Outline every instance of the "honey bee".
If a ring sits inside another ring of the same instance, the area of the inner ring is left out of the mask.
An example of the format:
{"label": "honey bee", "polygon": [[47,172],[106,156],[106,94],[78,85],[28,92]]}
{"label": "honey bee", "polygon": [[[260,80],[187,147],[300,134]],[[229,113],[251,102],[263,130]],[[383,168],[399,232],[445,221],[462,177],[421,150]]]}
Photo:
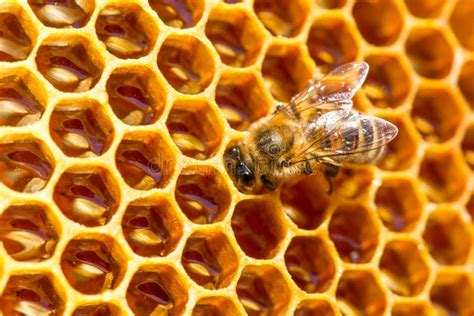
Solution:
{"label": "honey bee", "polygon": [[239,190],[246,193],[258,193],[265,187],[273,191],[285,180],[294,176],[305,174],[309,175],[316,171],[322,172],[328,181],[332,190],[331,179],[336,176],[339,168],[343,163],[367,164],[376,162],[382,158],[385,152],[385,145],[395,138],[398,132],[397,127],[391,123],[376,117],[364,115],[352,110],[352,98],[366,79],[369,67],[366,62],[351,62],[338,67],[319,80],[313,80],[307,88],[292,98],[288,104],[278,106],[274,112],[251,125],[246,135],[237,143],[226,150],[224,157],[226,168],[234,183]]}

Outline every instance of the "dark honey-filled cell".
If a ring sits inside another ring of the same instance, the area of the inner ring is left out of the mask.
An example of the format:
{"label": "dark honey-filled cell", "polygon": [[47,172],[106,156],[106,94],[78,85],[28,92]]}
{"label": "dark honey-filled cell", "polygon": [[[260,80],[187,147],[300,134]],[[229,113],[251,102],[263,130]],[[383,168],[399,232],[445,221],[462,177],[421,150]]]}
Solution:
{"label": "dark honey-filled cell", "polygon": [[239,258],[236,253],[225,234],[219,231],[215,232],[199,231],[192,234],[188,239],[185,244],[181,258],[181,263],[184,268],[191,279],[201,286],[208,289],[216,289],[223,288],[229,285],[233,278],[238,267]]}
{"label": "dark honey-filled cell", "polygon": [[0,216],[0,239],[7,253],[14,259],[18,261],[42,261],[51,257],[55,250],[59,238],[56,226],[56,219],[52,218],[52,214],[50,209],[40,204],[30,203],[32,204],[15,204],[10,206],[3,211]]}
{"label": "dark honey-filled cell", "polygon": [[387,178],[382,181],[381,185],[377,190],[375,198],[375,202],[379,216],[383,223],[389,230],[397,232],[404,232],[413,230],[416,226],[422,214],[424,205],[424,201],[420,198],[420,194],[411,178]]}
{"label": "dark honey-filled cell", "polygon": [[451,28],[458,40],[461,45],[465,48],[471,51],[474,51],[474,32],[472,32],[472,22],[474,19],[474,2],[467,0],[458,0],[452,12],[449,20]]}
{"label": "dark honey-filled cell", "polygon": [[280,198],[283,204],[284,211],[299,228],[306,229],[315,229],[324,221],[326,212],[329,205],[329,196],[327,193],[329,189],[323,176],[319,174],[314,175],[309,177],[305,176],[294,179],[287,182],[281,187]]}
{"label": "dark honey-filled cell", "polygon": [[431,302],[434,308],[435,314],[440,315],[472,315],[474,312],[474,288],[472,282],[469,278],[469,275],[459,272],[440,271],[435,278],[434,283],[431,289],[430,294]]}
{"label": "dark honey-filled cell", "polygon": [[18,138],[12,139],[6,138],[0,141],[0,182],[11,189],[19,192],[32,193],[42,190],[47,184],[54,170],[54,165],[52,156],[45,144],[41,141],[31,137],[18,136]]}
{"label": "dark honey-filled cell", "polygon": [[37,18],[46,26],[58,28],[81,28],[87,24],[94,9],[96,1],[92,0],[85,1],[77,0],[27,0]]}
{"label": "dark honey-filled cell", "polygon": [[405,0],[405,4],[411,14],[417,17],[422,18],[434,18],[440,15],[444,6],[447,1],[445,0]]}
{"label": "dark honey-filled cell", "polygon": [[377,225],[366,208],[361,205],[345,205],[337,208],[331,219],[329,226],[329,235],[343,261],[353,263],[365,263],[370,261],[375,251],[379,239]]}
{"label": "dark honey-filled cell", "polygon": [[430,268],[422,257],[419,249],[419,245],[416,241],[400,240],[392,240],[386,245],[380,261],[379,267],[386,285],[395,294],[403,296],[414,296],[419,294],[423,291],[429,276]]}
{"label": "dark honey-filled cell", "polygon": [[96,101],[86,99],[82,100],[71,100],[63,101],[56,106],[50,118],[49,129],[52,139],[56,144],[67,156],[84,158],[100,156],[108,150],[113,140],[114,134],[114,130],[113,125],[103,108]]}
{"label": "dark honey-filled cell", "polygon": [[232,128],[239,130],[246,130],[250,124],[258,120],[269,113],[270,101],[266,96],[262,84],[256,76],[250,73],[244,72],[227,72],[222,75],[217,85],[215,97],[215,100],[220,109],[222,114]]}
{"label": "dark honey-filled cell", "polygon": [[316,0],[316,4],[321,7],[325,9],[337,9],[341,8],[345,6],[347,2],[347,0]]}
{"label": "dark honey-filled cell", "polygon": [[202,16],[204,10],[205,2],[204,0],[148,0],[151,7],[158,15],[161,20],[167,25],[173,27],[182,29],[191,27],[198,23]]}
{"label": "dark honey-filled cell", "polygon": [[117,168],[125,182],[131,187],[138,190],[149,190],[166,186],[174,171],[176,158],[166,142],[162,138],[159,133],[131,132],[126,134],[117,149],[115,159]]}
{"label": "dark honey-filled cell", "polygon": [[1,76],[0,81],[0,126],[24,126],[32,124],[40,120],[44,112],[45,94],[43,87],[38,84],[38,79],[31,73],[23,69],[17,69],[14,74],[6,74]]}
{"label": "dark honey-filled cell", "polygon": [[64,275],[71,286],[76,290],[84,294],[99,294],[106,290],[113,289],[118,286],[122,278],[126,268],[127,262],[119,246],[114,239],[106,235],[93,234],[91,235],[77,236],[69,242],[63,252],[61,259],[61,268]]}
{"label": "dark honey-filled cell", "polygon": [[348,22],[342,18],[329,16],[322,16],[314,21],[311,27],[306,45],[307,45],[309,52],[319,69],[326,73],[336,67],[348,62],[352,61],[356,58],[359,48],[356,40],[348,25]]}
{"label": "dark honey-filled cell", "polygon": [[310,300],[305,300],[300,303],[297,307],[295,311],[294,316],[335,316],[336,312],[333,306],[327,301],[323,299],[312,299]]}
{"label": "dark honey-filled cell", "polygon": [[158,54],[157,63],[160,70],[170,85],[179,92],[186,94],[197,94],[202,92],[208,87],[212,80],[214,75],[215,69],[214,61],[208,49],[198,38],[188,35],[171,35],[163,43]]}
{"label": "dark honey-filled cell", "polygon": [[269,47],[262,65],[262,73],[266,87],[277,101],[284,102],[289,102],[294,95],[298,92],[306,88],[310,80],[313,76],[310,66],[306,63],[298,46],[289,45],[291,46],[277,44]]}
{"label": "dark honey-filled cell", "polygon": [[336,267],[332,256],[329,252],[328,247],[322,239],[315,237],[295,237],[289,245],[285,253],[285,262],[287,269],[295,283],[304,291],[310,293],[324,292],[328,289],[336,273]]}
{"label": "dark honey-filled cell", "polygon": [[156,265],[154,266],[145,266],[140,268],[133,276],[128,286],[126,294],[126,298],[129,306],[135,315],[139,316],[152,315],[165,315],[174,316],[183,315],[188,298],[187,290],[185,286],[181,281],[183,277],[173,268],[167,265]]}
{"label": "dark honey-filled cell", "polygon": [[235,208],[231,221],[233,232],[238,243],[241,248],[248,256],[259,259],[268,259],[274,256],[280,243],[285,236],[287,230],[284,216],[281,211],[269,200],[256,199],[252,200],[245,200],[238,203]]}
{"label": "dark honey-filled cell", "polygon": [[39,72],[57,89],[64,92],[82,92],[87,91],[93,88],[99,80],[104,66],[104,62],[95,47],[84,37],[76,35],[65,38],[57,36],[52,36],[43,41],[37,52],[35,60]]}
{"label": "dark honey-filled cell", "polygon": [[468,179],[467,174],[469,169],[464,163],[462,155],[455,151],[449,149],[439,152],[432,151],[425,152],[424,158],[419,169],[419,178],[421,186],[429,200],[436,203],[451,202],[458,200],[462,195],[466,187]]}
{"label": "dark honey-filled cell", "polygon": [[370,1],[362,0],[357,0],[353,8],[352,13],[358,28],[365,40],[371,44],[379,46],[385,46],[393,44],[399,36],[402,30],[404,22],[404,18],[397,4],[392,0],[374,0]]}
{"label": "dark honey-filled cell", "polygon": [[474,124],[472,123],[471,122],[465,132],[464,137],[462,141],[461,147],[463,152],[465,161],[466,161],[471,168],[472,169],[474,169]]}
{"label": "dark honey-filled cell", "polygon": [[473,238],[470,233],[469,226],[469,222],[464,221],[457,210],[447,209],[439,209],[430,215],[427,221],[424,233],[423,238],[432,257],[440,264],[455,265],[464,264],[468,259],[473,246]]}
{"label": "dark honey-filled cell", "polygon": [[116,306],[109,303],[100,303],[96,304],[92,304],[82,305],[76,308],[72,314],[72,316],[110,316],[121,315],[121,311],[119,307]]}
{"label": "dark honey-filled cell", "polygon": [[281,272],[273,266],[267,265],[249,265],[243,269],[242,273],[238,281],[236,291],[240,302],[249,316],[268,316],[285,315],[288,309],[288,306],[291,300],[291,293],[286,282]]}
{"label": "dark honey-filled cell", "polygon": [[23,274],[21,275],[13,275],[9,277],[0,300],[0,311],[5,315],[62,315],[64,311],[65,305],[63,298],[59,294],[50,277],[42,274]]}
{"label": "dark honey-filled cell", "polygon": [[299,33],[305,22],[309,11],[308,3],[303,0],[295,0],[291,1],[281,0],[254,0],[254,10],[261,22],[270,33],[275,36],[283,36],[290,37],[295,36]]}
{"label": "dark honey-filled cell", "polygon": [[109,98],[108,102],[114,113],[120,120],[126,124],[134,126],[139,125],[147,125],[155,123],[162,113],[166,102],[166,95],[154,72],[150,68],[141,66],[135,66],[133,67],[124,67],[115,69],[109,77],[106,84],[106,90]]}
{"label": "dark honey-filled cell", "polygon": [[374,106],[381,108],[395,108],[403,104],[410,91],[412,85],[411,78],[405,64],[401,61],[397,55],[370,55],[365,58],[365,60],[370,66],[368,75],[363,87],[365,94]]}
{"label": "dark honey-filled cell", "polygon": [[175,194],[176,201],[183,212],[192,222],[199,224],[210,224],[221,221],[226,217],[231,200],[231,195],[222,175],[215,169],[209,166],[195,166],[183,169],[177,180]]}
{"label": "dark honey-filled cell", "polygon": [[411,29],[405,44],[406,53],[415,71],[421,76],[433,79],[441,79],[448,75],[453,64],[454,54],[452,46],[447,40],[443,32],[439,29],[428,27],[417,27]]}
{"label": "dark honey-filled cell", "polygon": [[174,104],[168,116],[166,123],[169,132],[176,145],[184,155],[200,160],[203,160],[213,156],[221,142],[223,131],[217,115],[206,100],[202,99],[194,100],[177,100]]}
{"label": "dark honey-filled cell", "polygon": [[337,305],[343,315],[359,315],[376,316],[384,314],[387,304],[386,296],[380,287],[372,272],[361,270],[350,270],[344,272],[340,278],[336,293]]}
{"label": "dark honey-filled cell", "polygon": [[394,316],[411,316],[415,315],[420,316],[428,316],[433,314],[431,308],[431,307],[428,303],[421,301],[414,301],[410,300],[410,301],[395,302],[392,308],[391,315]]}
{"label": "dark honey-filled cell", "polygon": [[104,8],[100,11],[95,25],[95,29],[98,37],[105,45],[108,51],[117,57],[126,59],[129,58],[139,58],[148,54],[153,47],[158,34],[157,28],[151,16],[142,9],[139,5],[132,3],[122,3],[120,4],[113,4]]}
{"label": "dark honey-filled cell", "polygon": [[411,116],[416,128],[424,139],[429,142],[440,143],[448,140],[454,136],[462,122],[464,114],[461,104],[458,103],[449,86],[442,85],[437,87],[429,84],[423,84],[418,91],[413,102],[413,107],[411,112]]}
{"label": "dark honey-filled cell", "polygon": [[[14,8],[8,8],[8,12],[0,12],[0,39],[1,43],[0,52],[0,62],[14,62],[24,60],[28,57],[34,44],[27,32],[31,32],[33,30],[25,28],[22,24],[25,18],[29,19],[22,9],[19,10]],[[31,25],[26,26],[31,28]],[[2,11],[5,9],[0,9]]]}
{"label": "dark honey-filled cell", "polygon": [[464,98],[469,104],[472,109],[474,109],[474,87],[471,82],[474,82],[474,58],[465,62],[461,69],[461,72],[458,79],[458,86]]}
{"label": "dark honey-filled cell", "polygon": [[53,195],[53,199],[65,216],[78,223],[89,227],[105,225],[115,213],[120,203],[120,191],[115,181],[107,169],[100,167],[84,165],[80,166],[72,167],[64,172],[59,179],[55,187]]}
{"label": "dark honey-filled cell", "polygon": [[241,315],[238,310],[233,301],[229,298],[222,296],[210,296],[199,299],[199,300],[193,308],[191,316],[237,316]]}
{"label": "dark honey-filled cell", "polygon": [[183,225],[169,201],[162,197],[153,197],[138,199],[131,202],[126,209],[125,213],[122,220],[122,227],[123,233],[129,245],[136,254],[147,257],[160,256],[166,256],[175,249],[183,233]]}
{"label": "dark honey-filled cell", "polygon": [[250,66],[255,62],[260,52],[264,40],[263,35],[259,30],[257,23],[243,10],[239,10],[234,8],[218,7],[211,12],[207,22],[205,32],[207,37],[212,42],[222,61],[229,66],[240,67]]}

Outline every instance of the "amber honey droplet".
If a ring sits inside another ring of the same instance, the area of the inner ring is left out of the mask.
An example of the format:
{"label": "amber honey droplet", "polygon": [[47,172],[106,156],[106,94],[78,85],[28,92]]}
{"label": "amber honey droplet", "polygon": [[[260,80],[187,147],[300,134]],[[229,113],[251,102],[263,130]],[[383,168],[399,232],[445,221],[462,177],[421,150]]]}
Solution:
{"label": "amber honey droplet", "polygon": [[13,142],[0,144],[0,181],[5,185],[14,190],[19,192],[32,193],[42,190],[49,180],[52,174],[54,167],[46,155],[42,150],[38,142],[34,140],[20,140]]}
{"label": "amber honey droplet", "polygon": [[40,102],[36,98],[25,84],[25,83],[21,77],[17,75],[12,75],[0,79],[0,126],[23,126],[31,124],[39,120],[43,113],[44,109]]}
{"label": "amber honey droplet", "polygon": [[61,210],[68,218],[85,226],[100,226],[106,224],[114,214],[118,207],[120,200],[119,192],[117,186],[110,176],[107,170],[100,168],[96,168],[88,171],[66,171],[61,177],[57,183],[54,191],[53,198],[56,203]]}
{"label": "amber honey droplet", "polygon": [[11,257],[19,261],[41,261],[51,257],[58,241],[58,236],[53,225],[48,219],[46,213],[50,211],[39,205],[12,205],[5,210],[0,216],[0,239],[3,243],[4,248]]}
{"label": "amber honey droplet", "polygon": [[78,28],[82,27],[87,23],[94,8],[94,0],[83,1],[77,0],[27,0],[38,19],[47,26],[58,28],[69,27]]}
{"label": "amber honey droplet", "polygon": [[23,28],[20,21],[17,16],[11,13],[6,12],[4,13],[0,13],[0,61],[13,62],[26,59],[30,53],[33,45],[31,40]]}
{"label": "amber honey droplet", "polygon": [[113,305],[106,303],[100,303],[102,304],[92,305],[85,305],[77,307],[71,316],[109,316],[120,315],[120,309],[114,305]]}
{"label": "amber honey droplet", "polygon": [[38,274],[26,274],[22,275],[15,275],[11,276],[3,292],[0,302],[0,311],[5,315],[62,315],[64,310],[64,302],[58,294],[50,279],[44,275]]}
{"label": "amber honey droplet", "polygon": [[188,28],[194,26],[200,19],[202,15],[204,8],[204,1],[202,0],[189,1],[185,0],[149,0],[149,3],[153,10],[156,11],[161,20],[166,24],[173,27],[180,28]]}
{"label": "amber honey droplet", "polygon": [[[105,290],[115,288],[119,282],[125,262],[119,262],[120,258],[114,258],[113,254],[105,242],[99,239],[74,239],[68,243],[61,257],[61,267],[64,274],[71,286],[83,294],[98,294]],[[108,241],[110,245],[110,240],[106,240]]]}

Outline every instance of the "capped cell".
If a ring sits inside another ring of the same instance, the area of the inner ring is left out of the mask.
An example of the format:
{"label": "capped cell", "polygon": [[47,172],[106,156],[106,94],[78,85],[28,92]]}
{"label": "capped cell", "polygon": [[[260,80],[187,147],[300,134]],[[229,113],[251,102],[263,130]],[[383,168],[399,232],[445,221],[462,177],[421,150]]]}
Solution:
{"label": "capped cell", "polygon": [[474,4],[470,1],[462,0],[458,0],[451,14],[450,20],[449,20],[451,28],[458,40],[461,45],[465,48],[471,51],[474,51],[474,35],[472,31],[472,22],[474,19]]}
{"label": "capped cell", "polygon": [[186,0],[149,0],[148,2],[153,10],[157,13],[159,17],[166,25],[177,28],[183,29],[195,26],[201,20],[205,6],[205,0],[194,0],[190,1]]}
{"label": "capped cell", "polygon": [[16,5],[8,5],[6,6],[0,7],[0,39],[1,43],[0,52],[0,62],[14,62],[24,60],[29,56],[36,40],[37,32],[28,14],[24,10],[24,9]]}
{"label": "capped cell", "polygon": [[204,297],[199,300],[194,307],[192,311],[192,316],[206,316],[210,315],[217,316],[237,316],[241,315],[236,307],[234,302],[230,298],[223,296],[210,296],[208,297]]}
{"label": "capped cell", "polygon": [[95,1],[93,0],[86,1],[76,0],[63,0],[59,1],[55,0],[27,0],[37,18],[46,26],[57,28],[81,28],[87,24],[95,7]]}

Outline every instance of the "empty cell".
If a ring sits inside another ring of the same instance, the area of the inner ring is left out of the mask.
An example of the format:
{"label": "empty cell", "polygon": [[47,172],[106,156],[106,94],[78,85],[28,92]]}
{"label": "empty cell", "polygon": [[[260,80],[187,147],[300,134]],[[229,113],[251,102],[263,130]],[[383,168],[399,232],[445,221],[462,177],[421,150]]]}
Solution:
{"label": "empty cell", "polygon": [[344,18],[329,16],[321,16],[315,20],[311,27],[306,45],[307,45],[310,55],[317,65],[325,74],[336,67],[348,62],[354,61],[358,53],[359,47],[354,36],[353,32]]}
{"label": "empty cell", "polygon": [[387,46],[393,44],[398,38],[402,30],[404,22],[404,18],[398,5],[392,0],[374,0],[370,1],[362,0],[357,0],[353,7],[352,14],[359,30],[365,40],[371,44],[378,46]]}
{"label": "empty cell", "polygon": [[423,258],[419,249],[419,245],[416,241],[400,240],[393,240],[386,244],[380,262],[379,266],[384,282],[393,293],[403,296],[414,296],[419,294],[423,291],[429,276],[430,268]]}
{"label": "empty cell", "polygon": [[107,6],[101,10],[95,24],[95,28],[98,38],[103,42],[109,52],[117,57],[125,59],[134,58],[139,58],[145,56],[150,52],[154,45],[158,34],[158,29],[150,15],[141,8],[138,4],[132,3],[123,3],[119,4],[112,4]]}
{"label": "empty cell", "polygon": [[58,292],[62,293],[62,289],[58,289],[50,277],[42,274],[30,274],[12,275],[9,277],[0,300],[0,311],[5,315],[36,315],[40,314],[47,315],[62,315],[65,308],[65,304],[64,300]]}
{"label": "empty cell", "polygon": [[411,167],[419,154],[418,148],[419,146],[419,137],[417,137],[417,132],[411,120],[405,116],[400,117],[383,117],[387,120],[397,126],[398,130],[397,137],[386,146],[386,152],[384,157],[377,164],[381,169],[389,171],[398,171],[405,170]]}
{"label": "empty cell", "polygon": [[46,107],[47,101],[45,89],[40,83],[37,77],[32,73],[25,69],[22,68],[18,69],[14,69],[8,72],[3,72],[0,77],[0,126],[26,126],[34,123],[40,120]]}
{"label": "empty cell", "polygon": [[118,146],[115,156],[116,166],[122,177],[129,186],[137,190],[150,190],[156,188],[162,188],[166,186],[174,172],[176,160],[174,153],[158,133],[144,132],[130,132],[125,134],[123,139]]}
{"label": "empty cell", "polygon": [[223,135],[223,130],[219,120],[218,114],[214,111],[206,100],[202,99],[188,99],[184,100],[177,100],[174,104],[168,116],[166,123],[169,132],[173,140],[176,145],[184,155],[200,160],[204,160],[213,156],[221,142]]}
{"label": "empty cell", "polygon": [[370,261],[375,251],[379,238],[378,226],[374,221],[369,212],[363,205],[345,205],[337,208],[331,219],[329,226],[329,235],[343,261],[353,263],[365,263]]}
{"label": "empty cell", "polygon": [[106,316],[121,315],[121,311],[120,308],[115,305],[108,303],[99,303],[95,304],[90,304],[82,305],[77,307],[72,314],[72,316]]}
{"label": "empty cell", "polygon": [[471,315],[474,311],[474,289],[468,275],[461,272],[456,272],[440,271],[436,277],[430,292],[430,296],[431,302],[437,315]]}
{"label": "empty cell", "polygon": [[125,256],[114,238],[101,234],[87,234],[76,236],[70,240],[62,254],[60,265],[63,273],[70,285],[76,290],[83,294],[98,294],[110,289],[114,289],[118,286],[122,279],[126,269],[127,263]]}
{"label": "empty cell", "polygon": [[310,9],[307,1],[303,0],[283,1],[285,0],[254,0],[254,10],[260,20],[265,27],[272,35],[290,37],[298,35],[306,20]]}
{"label": "empty cell", "polygon": [[384,224],[389,230],[397,232],[405,232],[413,230],[416,227],[423,212],[424,204],[424,200],[420,197],[421,193],[419,192],[415,183],[411,178],[385,178],[376,193],[375,202],[379,216]]}
{"label": "empty cell", "polygon": [[429,142],[438,143],[445,142],[455,135],[464,117],[464,112],[461,104],[459,104],[448,86],[442,85],[437,87],[429,84],[423,84],[418,91],[413,102],[413,107],[411,112],[411,116],[416,128],[424,139]]}
{"label": "empty cell", "polygon": [[271,105],[270,101],[266,96],[261,82],[254,74],[245,72],[225,72],[221,77],[218,82],[215,94],[215,100],[221,111],[221,113],[231,127],[241,131],[246,130],[250,124],[258,120],[268,114]]}
{"label": "empty cell", "polygon": [[465,189],[468,180],[467,177],[468,167],[464,164],[463,157],[457,152],[448,149],[440,152],[426,152],[419,171],[419,177],[421,186],[429,200],[436,203],[451,202],[458,200],[462,195]]}
{"label": "empty cell", "polygon": [[420,301],[403,301],[399,302],[395,302],[392,308],[391,315],[396,316],[410,316],[414,315],[421,316],[427,316],[432,315],[432,309],[430,305],[426,302]]}
{"label": "empty cell", "polygon": [[197,94],[203,92],[209,85],[214,77],[215,67],[215,63],[208,49],[200,40],[193,36],[187,35],[170,35],[163,43],[158,54],[157,63],[160,70],[170,85],[180,93],[189,94]]}
{"label": "empty cell", "polygon": [[366,57],[365,60],[370,66],[368,75],[363,87],[365,94],[374,106],[381,108],[395,108],[403,104],[410,91],[412,84],[409,68],[406,65],[397,55],[387,54],[374,54]]}
{"label": "empty cell", "polygon": [[431,79],[441,79],[448,75],[453,64],[454,56],[453,48],[452,47],[441,30],[431,27],[416,27],[411,29],[405,44],[405,49],[412,66],[419,75]]}
{"label": "empty cell", "polygon": [[474,223],[474,194],[471,194],[470,198],[466,205],[466,209],[468,213],[469,213],[471,217],[471,221],[473,221]]}
{"label": "empty cell", "polygon": [[155,123],[161,115],[165,106],[166,100],[166,94],[156,75],[150,68],[142,66],[133,66],[131,67],[124,67],[116,68],[109,77],[106,84],[106,90],[109,98],[108,102],[113,112],[123,123],[134,126],[141,125],[149,125]]}
{"label": "empty cell", "polygon": [[330,202],[328,192],[326,181],[322,175],[317,173],[309,177],[305,176],[290,180],[283,185],[280,192],[280,198],[285,212],[288,216],[299,228],[306,229],[315,229],[324,221],[326,212]]}
{"label": "empty cell", "polygon": [[121,195],[120,190],[115,180],[108,170],[102,167],[84,164],[71,167],[62,174],[55,186],[53,196],[54,201],[65,216],[79,224],[90,227],[104,225],[108,223],[117,210],[121,199]]}
{"label": "empty cell", "polygon": [[254,200],[245,200],[238,203],[235,208],[232,218],[231,223],[234,235],[239,245],[246,255],[258,259],[268,259],[273,257],[276,253],[281,242],[286,235],[287,227],[282,212],[272,202],[267,200],[256,199]]}
{"label": "empty cell", "polygon": [[303,290],[308,293],[313,293],[324,292],[328,290],[336,273],[336,267],[334,261],[326,243],[318,237],[295,237],[289,245],[285,253],[285,262],[287,269],[295,283]]}
{"label": "empty cell", "polygon": [[93,0],[86,1],[76,0],[63,0],[59,1],[55,0],[27,0],[37,18],[46,26],[57,28],[81,28],[87,24],[95,7],[95,1]]}
{"label": "empty cell", "polygon": [[464,156],[465,160],[472,170],[474,167],[474,124],[472,123],[471,123],[466,130],[463,138],[461,146]]}
{"label": "empty cell", "polygon": [[109,149],[114,137],[114,128],[112,123],[100,104],[91,99],[70,99],[62,101],[56,105],[54,110],[51,115],[49,125],[49,131],[53,140],[65,155],[72,157],[79,157],[83,158],[96,157],[102,155]]}
{"label": "empty cell", "polygon": [[231,200],[231,195],[224,179],[217,170],[210,166],[191,166],[182,170],[180,175],[177,180],[175,192],[176,201],[183,212],[192,222],[199,224],[210,224],[222,221],[226,216]]}
{"label": "empty cell", "polygon": [[321,299],[309,299],[303,301],[299,303],[294,313],[294,316],[335,316],[336,314],[335,308],[327,300]]}
{"label": "empty cell", "polygon": [[69,35],[66,39],[59,34],[48,37],[44,40],[38,50],[35,59],[38,70],[56,89],[65,92],[82,92],[87,91],[93,88],[99,80],[104,66],[104,61],[94,45],[85,37],[77,35]]}
{"label": "empty cell", "polygon": [[6,186],[15,191],[27,193],[33,193],[41,190],[46,186],[54,171],[54,160],[46,144],[42,141],[33,137],[24,135],[9,135],[0,140],[0,181]]}
{"label": "empty cell", "polygon": [[380,287],[372,272],[361,270],[350,270],[344,272],[340,278],[336,293],[337,305],[342,314],[347,315],[360,315],[375,316],[384,314],[387,305],[386,296]]}
{"label": "empty cell", "polygon": [[[340,196],[352,200],[361,198],[368,195],[374,180],[374,176],[373,172],[369,167],[365,166],[346,166],[348,167],[343,167],[339,170],[338,175],[333,181],[332,184],[327,183],[326,186],[328,189],[327,194],[334,194],[328,190],[331,189]],[[328,182],[325,178],[324,181]]]}
{"label": "empty cell", "polygon": [[451,28],[458,40],[461,45],[465,48],[469,50],[474,51],[474,32],[472,32],[472,22],[474,19],[474,3],[468,0],[457,0],[456,4],[452,12],[450,19],[450,24]]}
{"label": "empty cell", "polygon": [[434,18],[438,17],[441,13],[447,1],[445,0],[405,0],[405,4],[411,14],[417,17],[422,18]]}
{"label": "empty cell", "polygon": [[458,79],[458,86],[464,98],[469,104],[472,110],[474,107],[474,85],[471,83],[474,82],[474,58],[465,62],[461,69],[461,72]]}
{"label": "empty cell", "polygon": [[237,316],[241,315],[232,299],[222,296],[210,296],[208,297],[204,297],[199,300],[194,307],[192,311],[192,316],[210,316],[208,315],[217,316]]}
{"label": "empty cell", "polygon": [[181,258],[181,263],[184,268],[191,279],[201,286],[207,289],[220,289],[228,286],[233,279],[238,267],[239,258],[229,241],[227,236],[223,233],[219,231],[207,232],[209,231],[196,231],[186,241]]}
{"label": "empty cell", "polygon": [[135,315],[139,316],[152,315],[169,315],[174,316],[183,315],[188,300],[188,296],[183,277],[173,267],[166,265],[155,265],[151,266],[142,266],[133,276],[128,286],[126,293],[126,298],[129,306]]}
{"label": "empty cell", "polygon": [[291,300],[291,293],[285,280],[281,272],[273,266],[267,265],[249,265],[243,269],[242,273],[238,281],[236,291],[240,302],[249,316],[266,315],[270,316],[285,315]]}
{"label": "empty cell", "polygon": [[222,6],[218,6],[211,12],[206,25],[205,32],[207,37],[213,44],[223,63],[235,67],[245,67],[254,64],[260,53],[264,38],[264,34],[260,30],[256,21],[243,10]]}
{"label": "empty cell", "polygon": [[457,210],[446,208],[438,210],[431,214],[427,221],[423,237],[424,240],[432,257],[440,264],[453,265],[461,265],[466,263],[473,246],[473,242],[469,227],[469,222],[464,221]]}
{"label": "empty cell", "polygon": [[0,62],[14,62],[24,60],[28,57],[34,45],[34,41],[36,41],[36,36],[37,34],[36,29],[33,25],[28,14],[20,7],[12,6],[0,7]]}
{"label": "empty cell", "polygon": [[175,249],[183,233],[183,224],[177,215],[177,212],[166,198],[158,196],[153,197],[141,198],[133,201],[127,206],[122,221],[122,230],[126,240],[133,251],[139,255],[147,257],[162,256],[166,256]]}
{"label": "empty cell", "polygon": [[313,76],[310,66],[300,50],[299,46],[289,45],[283,45],[277,44],[269,47],[262,65],[262,73],[266,87],[277,101],[284,102],[289,102],[294,95],[308,86],[310,80]]}
{"label": "empty cell", "polygon": [[14,204],[7,207],[0,216],[0,239],[6,252],[14,259],[18,261],[29,261],[36,262],[45,260],[51,257],[54,252],[59,239],[58,232],[58,220],[53,217],[53,213],[48,207],[38,203],[31,203],[25,204]]}
{"label": "empty cell", "polygon": [[337,9],[341,8],[345,6],[347,2],[347,0],[316,0],[316,4],[321,7],[325,9]]}
{"label": "empty cell", "polygon": [[149,0],[149,3],[152,9],[157,13],[159,17],[166,25],[180,29],[189,28],[197,24],[201,18],[204,10],[205,4],[205,0]]}

